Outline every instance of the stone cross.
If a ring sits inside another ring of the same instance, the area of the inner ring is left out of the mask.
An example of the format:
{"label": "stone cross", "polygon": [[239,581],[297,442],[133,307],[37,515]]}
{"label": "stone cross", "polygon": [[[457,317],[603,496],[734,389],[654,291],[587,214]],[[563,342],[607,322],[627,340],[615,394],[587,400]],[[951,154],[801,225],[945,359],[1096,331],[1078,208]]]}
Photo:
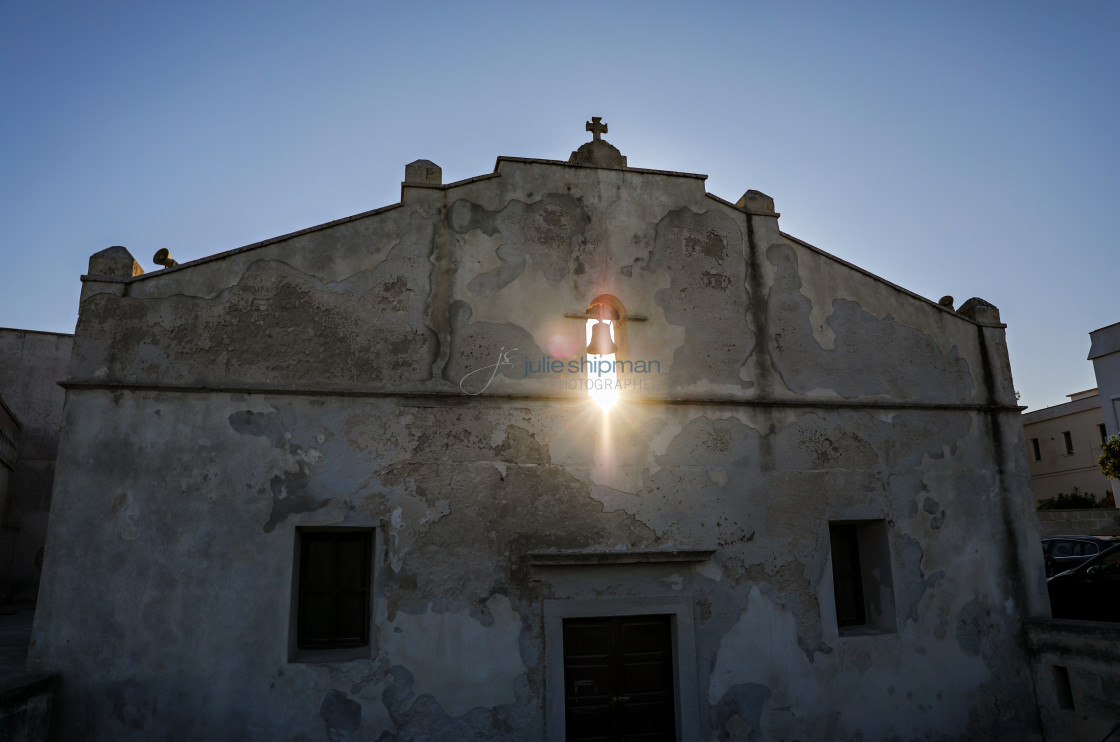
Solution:
{"label": "stone cross", "polygon": [[600,141],[602,134],[607,133],[609,127],[605,124],[601,123],[601,117],[592,117],[591,122],[587,122],[585,127],[586,131],[593,132],[593,141]]}

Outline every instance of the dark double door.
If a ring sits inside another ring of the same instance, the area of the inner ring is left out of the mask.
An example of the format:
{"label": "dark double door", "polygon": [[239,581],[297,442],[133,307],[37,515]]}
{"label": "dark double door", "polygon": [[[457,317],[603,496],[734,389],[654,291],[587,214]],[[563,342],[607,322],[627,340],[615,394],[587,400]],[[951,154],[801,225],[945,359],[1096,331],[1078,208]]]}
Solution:
{"label": "dark double door", "polygon": [[672,640],[670,615],[640,615],[565,619],[563,625],[566,739],[570,742],[675,742],[675,733]]}

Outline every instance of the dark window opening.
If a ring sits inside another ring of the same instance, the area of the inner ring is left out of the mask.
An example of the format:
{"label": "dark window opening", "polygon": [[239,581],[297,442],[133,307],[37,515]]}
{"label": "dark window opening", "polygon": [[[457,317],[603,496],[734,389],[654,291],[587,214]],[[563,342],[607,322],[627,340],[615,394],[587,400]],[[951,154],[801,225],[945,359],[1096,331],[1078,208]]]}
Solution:
{"label": "dark window opening", "polygon": [[893,632],[897,630],[888,532],[885,520],[834,522],[829,525],[835,609],[838,630],[841,636],[860,634]]}
{"label": "dark window opening", "polygon": [[1066,455],[1072,455],[1074,451],[1072,439],[1070,431],[1064,431],[1063,434],[1066,450]]}
{"label": "dark window opening", "polygon": [[1106,442],[1108,437],[1105,424],[1101,423],[1102,424],[1098,424],[1098,428],[1101,441],[1102,445]]}
{"label": "dark window opening", "polygon": [[1053,675],[1057,693],[1058,704],[1060,709],[1070,710],[1074,709],[1074,702],[1072,688],[1068,670],[1066,666],[1052,665]]}
{"label": "dark window opening", "polygon": [[372,530],[344,530],[324,531],[300,530],[299,535],[299,551],[297,626],[297,644],[300,649],[330,649],[364,647],[369,644]]}
{"label": "dark window opening", "polygon": [[839,524],[830,526],[830,534],[832,549],[837,622],[840,627],[848,626],[865,625],[866,619],[856,524]]}
{"label": "dark window opening", "polygon": [[1033,437],[1031,440],[1033,450],[1034,460],[1039,462],[1041,459],[1041,455],[1040,448],[1039,439]]}

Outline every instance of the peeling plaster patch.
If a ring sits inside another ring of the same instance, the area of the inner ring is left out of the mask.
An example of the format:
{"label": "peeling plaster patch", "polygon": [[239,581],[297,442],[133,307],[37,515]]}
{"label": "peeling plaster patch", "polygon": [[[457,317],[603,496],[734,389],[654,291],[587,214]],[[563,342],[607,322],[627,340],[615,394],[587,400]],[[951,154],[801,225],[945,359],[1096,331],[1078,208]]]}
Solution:
{"label": "peeling plaster patch", "polygon": [[799,471],[846,469],[873,471],[880,466],[879,455],[871,438],[875,430],[865,426],[862,418],[855,423],[828,418],[817,413],[800,415],[794,422],[771,434],[769,443],[774,453],[774,465],[778,470]]}
{"label": "peeling plaster patch", "polygon": [[721,468],[716,469],[709,469],[708,475],[711,480],[720,487],[725,487],[728,481],[728,476],[727,471]]}
{"label": "peeling plaster patch", "polygon": [[710,559],[705,561],[692,564],[692,570],[694,574],[698,574],[711,580],[718,582],[723,578],[723,571],[719,564]]}
{"label": "peeling plaster patch", "polygon": [[738,418],[728,417],[713,419],[697,417],[689,421],[672,442],[672,446],[666,449],[665,454],[656,458],[660,465],[670,467],[704,467],[706,475],[711,467],[748,467],[758,463],[758,436],[755,430],[743,424]]}
{"label": "peeling plaster patch", "polygon": [[436,502],[435,507],[429,509],[419,521],[421,524],[434,523],[451,513],[451,506],[448,500],[444,499]]}
{"label": "peeling plaster patch", "polygon": [[653,250],[645,270],[669,275],[670,285],[656,292],[654,298],[669,324],[684,327],[684,342],[674,350],[669,382],[672,389],[698,388],[698,382],[705,379],[712,387],[737,390],[754,388],[754,382],[739,377],[755,345],[755,331],[747,322],[748,291],[746,287],[747,265],[743,247],[743,231],[727,214],[717,211],[698,213],[684,207],[667,213],[657,225]]}
{"label": "peeling plaster patch", "polygon": [[[880,319],[863,310],[857,302],[844,298],[833,299],[831,315],[827,321],[835,336],[833,349],[823,348],[816,340],[811,325],[812,303],[801,291],[803,283],[798,268],[796,252],[787,244],[773,244],[766,251],[768,261],[775,266],[774,281],[766,301],[771,335],[767,341],[774,366],[790,391],[803,394],[828,384],[843,397],[884,396],[900,399],[968,400],[976,386],[968,366],[955,346],[943,355],[932,336],[898,323],[889,314]],[[884,363],[883,349],[891,351],[892,362]]]}
{"label": "peeling plaster patch", "polygon": [[726,739],[732,739],[738,742],[756,742],[762,739],[761,718],[764,703],[773,696],[768,686],[755,683],[746,683],[731,687],[712,711],[717,726],[725,729],[729,735]]}
{"label": "peeling plaster patch", "polygon": [[926,591],[934,587],[936,583],[945,577],[945,572],[940,569],[927,577],[922,570],[923,551],[920,542],[907,534],[896,531],[895,548],[898,557],[899,567],[894,580],[898,597],[897,603],[901,611],[903,623],[907,621],[920,622],[919,605]]}
{"label": "peeling plaster patch", "polygon": [[674,590],[678,591],[682,589],[684,584],[684,577],[678,573],[674,573],[663,579],[662,583]]}
{"label": "peeling plaster patch", "polygon": [[637,514],[642,507],[642,499],[640,493],[623,491],[599,484],[592,484],[589,494],[595,500],[603,504],[604,512],[623,511],[631,515]]}
{"label": "peeling plaster patch", "polygon": [[535,434],[521,427],[509,424],[506,428],[506,435],[501,444],[494,449],[494,454],[504,461],[515,463],[519,465],[532,464],[551,464],[551,458],[547,444],[539,442]]}
{"label": "peeling plaster patch", "polygon": [[292,515],[317,511],[332,502],[328,499],[319,499],[307,492],[309,475],[304,471],[273,476],[270,482],[273,504],[270,516],[264,527],[264,533],[271,533],[277,525]]}
{"label": "peeling plaster patch", "polygon": [[747,268],[742,231],[736,222],[720,210],[698,213],[686,207],[668,212],[657,224],[654,247],[646,271],[669,274],[669,286],[656,292],[655,301],[662,310],[667,323],[685,328],[684,342],[675,349],[669,379],[671,390],[700,389],[697,383],[704,379],[711,387],[737,391],[753,388],[754,382],[741,378],[741,372],[755,347],[755,332],[746,319],[750,298],[746,283]]}
{"label": "peeling plaster patch", "polygon": [[[513,323],[470,322],[473,311],[469,304],[461,300],[453,302],[450,308],[451,339],[449,357],[442,373],[444,379],[460,388],[467,394],[480,394],[485,391],[496,392],[502,379],[517,381],[524,379],[524,358],[534,359],[545,355],[528,331]],[[509,366],[503,362],[508,359]]]}
{"label": "peeling plaster patch", "polygon": [[[341,281],[327,283],[278,259],[258,259],[247,267],[236,283],[211,298],[196,298],[179,294],[165,297],[97,299],[83,308],[78,332],[108,343],[108,357],[114,358],[110,373],[121,378],[135,378],[137,369],[160,375],[160,380],[206,385],[228,380],[260,379],[276,385],[374,384],[389,379],[429,380],[432,363],[438,353],[438,339],[424,321],[431,267],[427,257],[434,232],[432,225],[422,224],[400,238],[415,255],[400,255],[383,265],[358,272]],[[123,326],[128,329],[108,338],[105,334]],[[106,313],[118,315],[113,323],[103,321]]]}
{"label": "peeling plaster patch", "polygon": [[491,448],[497,449],[504,442],[506,435],[506,429],[499,426],[496,426],[491,433],[489,444]]}
{"label": "peeling plaster patch", "polygon": [[333,689],[325,695],[320,707],[320,717],[323,721],[326,729],[327,739],[331,742],[341,742],[361,727],[362,706],[339,691]]}
{"label": "peeling plaster patch", "polygon": [[401,544],[400,535],[404,525],[401,507],[397,507],[392,510],[389,523],[390,531],[390,563],[395,572],[400,572],[403,565],[403,560],[404,552],[401,548]]}
{"label": "peeling plaster patch", "polygon": [[970,656],[981,656],[985,661],[989,660],[995,650],[994,643],[998,639],[999,629],[998,623],[992,619],[991,611],[978,600],[972,600],[959,611],[957,616],[955,636],[959,645],[964,653]]}
{"label": "peeling plaster patch", "polygon": [[381,707],[385,708],[396,730],[383,732],[376,742],[415,742],[420,739],[444,742],[459,742],[463,740],[501,740],[507,742],[519,742],[525,738],[525,731],[539,725],[538,718],[528,718],[507,706],[498,708],[476,708],[457,718],[451,718],[431,695],[417,694],[414,690],[414,678],[409,669],[395,665],[389,675],[390,683],[381,694]]}
{"label": "peeling plaster patch", "polygon": [[469,291],[476,296],[486,296],[503,288],[521,276],[527,265],[535,266],[550,282],[558,282],[572,271],[578,274],[585,271],[583,248],[587,241],[580,239],[590,223],[590,218],[580,202],[569,194],[545,194],[540,200],[530,203],[512,200],[498,212],[489,211],[480,205],[461,199],[453,203],[448,211],[448,224],[455,233],[464,234],[477,229],[490,236],[500,232],[506,241],[496,249],[501,266],[488,272],[475,275],[468,284]]}
{"label": "peeling plaster patch", "polygon": [[[710,681],[708,696],[709,703],[715,705],[721,702],[735,686],[756,683],[766,687],[792,683],[794,678],[814,678],[815,674],[804,654],[798,650],[798,633],[793,615],[761,593],[757,587],[752,587],[747,599],[747,609],[732,628],[722,637]],[[752,658],[747,663],[742,658]]]}
{"label": "peeling plaster patch", "polygon": [[[645,468],[633,465],[629,466],[619,465],[608,456],[603,462],[595,461],[596,465],[591,468],[589,480],[593,485],[591,495],[596,499],[607,505],[607,501],[600,496],[600,490],[608,490],[607,496],[614,501],[613,494],[626,495],[631,496],[618,501],[627,503],[634,506],[635,513],[640,502],[633,498],[641,492]],[[620,509],[619,506],[608,505],[608,509]],[[629,509],[623,505],[621,509]]]}
{"label": "peeling plaster patch", "polygon": [[[752,564],[739,574],[737,581],[752,585],[752,589],[759,589],[764,596],[790,614],[796,625],[797,643],[808,662],[813,663],[817,652],[827,655],[833,651],[832,647],[823,642],[823,630],[819,602],[820,582],[828,562],[827,541],[817,547],[815,569],[796,560],[783,562],[775,569],[769,570],[763,564]],[[781,555],[788,560],[789,544]]]}
{"label": "peeling plaster patch", "polygon": [[[739,499],[738,493],[747,487],[743,476],[759,463],[759,434],[735,417],[711,419],[697,416],[679,430],[674,426],[668,426],[659,434],[659,438],[667,431],[676,433],[661,455],[655,459],[658,466],[648,468],[640,495],[641,507],[639,518],[662,537],[669,537],[682,542],[732,543],[746,537],[747,525],[738,506],[720,517],[713,517],[712,522],[698,521],[694,516],[695,502],[705,502],[717,513]],[[711,467],[724,469],[729,481],[722,487],[709,476]]]}
{"label": "peeling plaster patch", "polygon": [[494,595],[485,603],[493,621],[489,627],[465,612],[439,613],[429,610],[417,615],[398,613],[386,632],[383,649],[391,664],[406,667],[413,677],[413,689],[417,695],[430,694],[451,717],[460,717],[476,707],[490,708],[516,701],[515,689],[526,670],[518,650],[522,619],[504,595]]}
{"label": "peeling plaster patch", "polygon": [[349,496],[327,500],[325,506],[309,511],[315,515],[300,519],[299,524],[321,526],[343,523],[346,519],[352,507]]}
{"label": "peeling plaster patch", "polygon": [[139,533],[136,527],[135,519],[139,517],[139,507],[135,501],[131,501],[127,493],[122,492],[115,500],[111,509],[114,524],[121,539],[127,541],[132,541],[138,539]]}

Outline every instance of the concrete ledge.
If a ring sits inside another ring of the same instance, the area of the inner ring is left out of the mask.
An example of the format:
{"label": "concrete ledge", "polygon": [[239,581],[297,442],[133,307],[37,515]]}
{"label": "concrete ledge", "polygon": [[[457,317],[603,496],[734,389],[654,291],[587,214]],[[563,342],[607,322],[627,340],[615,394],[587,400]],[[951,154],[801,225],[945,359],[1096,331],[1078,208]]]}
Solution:
{"label": "concrete ledge", "polygon": [[1033,619],[1024,622],[1038,700],[1038,709],[1047,741],[1098,742],[1111,738],[1120,723],[1120,623],[1047,619]]}
{"label": "concrete ledge", "polygon": [[680,562],[697,562],[709,560],[716,550],[648,550],[644,551],[548,551],[530,552],[526,555],[531,566],[557,566],[651,563]]}

